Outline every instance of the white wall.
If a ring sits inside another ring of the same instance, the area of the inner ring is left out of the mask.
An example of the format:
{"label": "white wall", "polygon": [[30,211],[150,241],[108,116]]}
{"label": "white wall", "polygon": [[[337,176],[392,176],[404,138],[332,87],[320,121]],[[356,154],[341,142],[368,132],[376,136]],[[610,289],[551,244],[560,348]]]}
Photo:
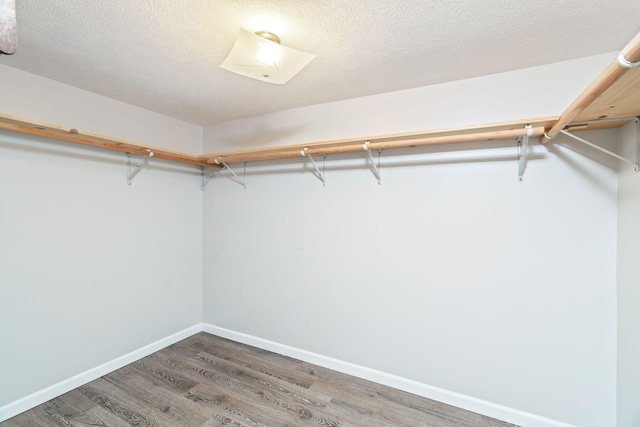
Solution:
{"label": "white wall", "polygon": [[0,86],[2,93],[0,100],[1,113],[27,119],[104,135],[111,137],[192,153],[200,153],[202,149],[202,127],[188,123],[83,90],[0,64]]}
{"label": "white wall", "polygon": [[[360,155],[329,157],[326,189],[299,160],[276,164],[249,164],[246,191],[222,172],[205,190],[204,322],[396,375],[555,420],[586,427],[615,424],[616,326],[616,172],[601,157],[560,137],[552,146],[535,146],[523,183],[518,183],[515,142],[493,143],[490,150],[474,150],[482,145],[452,146],[442,149],[390,152],[383,154],[383,184],[379,187]],[[205,127],[205,152],[226,151],[238,143],[271,145],[498,121],[560,112],[611,58],[598,57],[530,70],[277,113]],[[608,144],[615,131],[590,134],[592,139]],[[545,95],[550,86],[560,90],[560,99]],[[559,102],[545,109],[541,103],[545,99]]]}
{"label": "white wall", "polygon": [[[129,187],[126,182],[127,167],[124,153],[117,153],[0,130],[0,333],[2,350],[0,354],[0,407],[201,322],[202,316],[202,199],[199,170],[187,167],[181,168],[152,158],[150,168],[143,170]],[[0,66],[0,112],[181,150],[201,152],[202,128],[149,112],[7,67]]]}
{"label": "white wall", "polygon": [[207,153],[339,139],[428,130],[559,115],[605,67],[615,56],[615,52],[548,65],[447,83],[289,110],[208,126],[205,149]]}
{"label": "white wall", "polygon": [[[640,383],[640,312],[637,307],[640,300],[640,284],[638,264],[640,257],[640,174],[636,173],[631,166],[625,165],[621,170],[619,177],[618,200],[618,358],[617,393],[618,427],[634,427],[640,425],[640,395],[638,387]],[[637,158],[638,137],[634,124],[630,124],[621,130],[624,153],[627,158]]]}

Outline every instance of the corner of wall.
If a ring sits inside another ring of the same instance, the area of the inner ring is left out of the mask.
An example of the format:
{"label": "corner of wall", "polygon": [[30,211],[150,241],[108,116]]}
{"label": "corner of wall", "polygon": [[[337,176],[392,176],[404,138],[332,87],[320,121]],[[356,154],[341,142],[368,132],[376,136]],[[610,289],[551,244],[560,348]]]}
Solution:
{"label": "corner of wall", "polygon": [[[640,288],[637,271],[637,261],[640,254],[640,225],[637,220],[640,216],[640,174],[625,163],[618,174],[617,284],[617,367],[616,383],[617,405],[617,427],[635,427],[640,425],[640,395],[637,388],[640,383],[640,367],[637,362],[640,358],[640,343],[638,339],[640,332],[640,313],[636,304],[640,299]],[[630,123],[620,129],[621,153],[627,158],[639,158],[640,142],[638,123]]]}

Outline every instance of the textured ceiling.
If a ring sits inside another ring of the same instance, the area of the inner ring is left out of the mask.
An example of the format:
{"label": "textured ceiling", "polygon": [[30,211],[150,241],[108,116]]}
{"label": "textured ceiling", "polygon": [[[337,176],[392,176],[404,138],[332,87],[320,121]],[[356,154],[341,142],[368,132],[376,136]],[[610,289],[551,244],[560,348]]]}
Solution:
{"label": "textured ceiling", "polygon": [[[21,69],[135,105],[198,124],[207,124],[302,106],[398,90],[549,63],[621,49],[640,30],[640,0],[545,0],[527,1],[505,0],[193,0],[187,1],[165,0],[55,0],[39,1],[17,0],[19,52],[12,56],[0,56],[0,63]],[[319,55],[309,66],[285,85],[274,85],[243,77],[219,68],[233,44],[240,27],[253,31],[266,30],[278,33],[283,45]]]}

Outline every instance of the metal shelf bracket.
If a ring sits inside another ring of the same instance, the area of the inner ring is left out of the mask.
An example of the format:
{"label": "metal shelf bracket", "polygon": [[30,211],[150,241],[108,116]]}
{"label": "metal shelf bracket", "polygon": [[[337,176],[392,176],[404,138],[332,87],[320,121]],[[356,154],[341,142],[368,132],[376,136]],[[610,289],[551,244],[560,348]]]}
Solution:
{"label": "metal shelf bracket", "polygon": [[130,187],[132,185],[132,181],[135,177],[142,169],[142,168],[148,164],[148,159],[154,155],[153,151],[147,149],[149,154],[146,156],[132,169],[131,160],[131,153],[126,153],[127,156],[128,170],[127,182]]}
{"label": "metal shelf bracket", "polygon": [[306,151],[309,148],[306,148],[302,150],[301,149],[300,153],[302,157],[308,157],[311,162],[315,170],[314,174],[322,183],[324,188],[326,185],[325,174],[326,166],[326,154],[323,154],[323,166],[322,173],[319,169],[314,159],[311,154],[307,154]]}
{"label": "metal shelf bracket", "polygon": [[532,125],[526,125],[525,128],[528,132],[522,136],[517,138],[518,148],[518,178],[519,182],[523,182],[523,178],[526,165],[526,157],[528,153],[528,149],[529,139],[534,133]]}
{"label": "metal shelf bracket", "polygon": [[217,168],[208,175],[210,176],[205,176],[204,167],[202,173],[202,191],[208,182],[216,176],[218,172],[225,169],[229,170],[235,179],[232,178],[233,181],[243,186],[246,191],[246,167],[247,161],[243,162],[244,168],[243,178],[241,179],[234,171],[234,170],[229,167],[227,163],[216,160],[215,159],[215,163],[219,165],[223,165],[223,168]]}
{"label": "metal shelf bracket", "polygon": [[202,170],[202,180],[201,189],[203,192],[205,188],[209,181],[215,177],[217,173],[224,169],[222,168],[213,168],[213,169],[210,174],[205,174],[205,168],[203,165]]}
{"label": "metal shelf bracket", "polygon": [[236,177],[234,181],[243,186],[243,187],[246,191],[246,166],[247,162],[243,162],[243,177],[242,179],[229,167],[227,163],[223,162],[221,164],[223,165],[225,169],[229,170],[234,177]]}
{"label": "metal shelf bracket", "polygon": [[378,154],[378,159],[377,166],[374,161],[372,153],[369,147],[370,141],[367,140],[363,146],[363,150],[368,153],[368,161],[371,167],[372,172],[377,180],[379,186],[381,184],[380,161],[382,150],[380,149],[377,150]]}
{"label": "metal shelf bracket", "polygon": [[638,124],[640,121],[637,117],[635,120],[636,128],[636,155],[634,160],[629,159],[611,151],[601,147],[583,138],[577,136],[566,130],[562,130],[559,132],[573,139],[598,150],[631,165],[633,165],[636,172],[640,172],[640,167],[638,163],[638,145],[640,145],[640,132],[638,128]]}

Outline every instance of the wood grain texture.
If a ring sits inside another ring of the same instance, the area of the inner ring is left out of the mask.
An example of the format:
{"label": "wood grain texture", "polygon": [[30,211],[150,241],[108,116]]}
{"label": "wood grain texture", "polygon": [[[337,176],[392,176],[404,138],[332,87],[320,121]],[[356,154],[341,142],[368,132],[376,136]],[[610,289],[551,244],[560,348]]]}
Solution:
{"label": "wood grain texture", "polygon": [[0,129],[39,136],[54,139],[72,142],[80,144],[146,156],[153,152],[153,157],[180,163],[202,166],[220,168],[223,166],[211,165],[195,156],[190,154],[149,145],[141,144],[82,131],[72,128],[66,128],[55,125],[28,120],[4,114],[0,114]]}
{"label": "wood grain texture", "polygon": [[581,121],[605,119],[623,117],[631,117],[640,115],[640,67],[627,70],[621,77],[608,87],[573,119],[575,121]]}
{"label": "wood grain texture", "polygon": [[512,139],[525,135],[527,131],[524,126],[531,125],[533,129],[533,136],[537,137],[542,135],[546,126],[553,122],[552,118],[547,117],[528,121],[515,121],[455,129],[439,130],[417,133],[386,135],[375,137],[333,141],[303,145],[295,145],[274,147],[238,152],[210,155],[207,161],[212,164],[247,162],[293,158],[311,155],[336,154],[354,152],[362,152],[366,143],[369,150],[402,148],[424,146]]}
{"label": "wood grain texture", "polygon": [[415,140],[434,137],[443,137],[459,135],[465,135],[489,132],[497,132],[523,128],[527,124],[537,127],[549,127],[558,120],[559,116],[548,116],[546,117],[532,118],[494,123],[480,124],[453,128],[433,129],[416,132],[409,132],[381,135],[373,135],[354,138],[313,142],[308,142],[283,146],[267,147],[220,153],[205,154],[197,157],[203,160],[241,156],[247,156],[282,151],[298,151],[306,148],[310,149],[325,148],[354,145],[362,145],[366,140],[372,143]]}
{"label": "wood grain texture", "polygon": [[326,426],[341,427],[352,426],[381,427],[418,426],[441,427],[508,427],[513,425],[434,401],[287,357],[204,333],[199,333],[19,415],[0,424],[4,427],[25,426],[128,426],[215,427]]}
{"label": "wood grain texture", "polygon": [[[640,67],[632,68],[623,68],[615,58],[586,89],[573,101],[561,115],[559,120],[548,130],[546,136],[540,139],[543,144],[548,142],[555,137],[567,126],[574,122],[578,122],[608,118],[622,118],[640,115],[640,98],[637,94],[640,83]],[[621,53],[629,62],[637,62],[640,58],[640,33],[628,43]]]}

